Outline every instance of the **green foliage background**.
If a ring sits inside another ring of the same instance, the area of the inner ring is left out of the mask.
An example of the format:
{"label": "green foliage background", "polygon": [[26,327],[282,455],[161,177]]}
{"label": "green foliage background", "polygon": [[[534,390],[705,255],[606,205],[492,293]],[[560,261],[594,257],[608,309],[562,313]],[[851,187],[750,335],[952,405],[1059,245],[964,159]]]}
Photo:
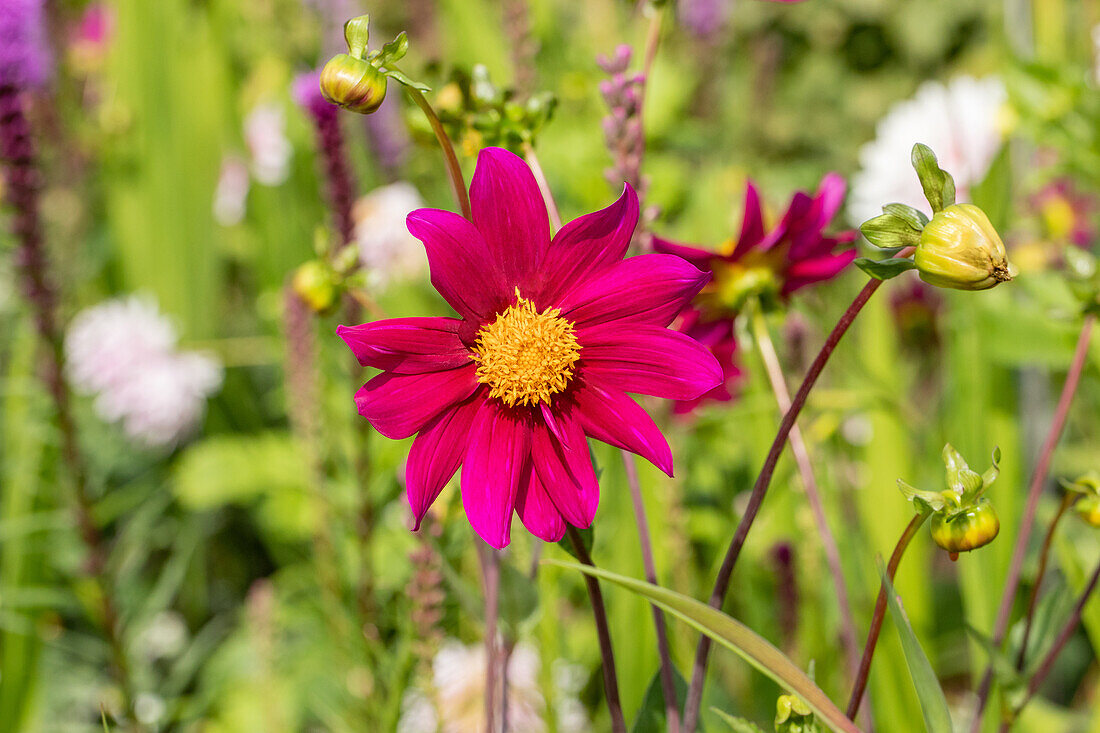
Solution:
{"label": "green foliage background", "polygon": [[[79,426],[96,493],[95,515],[112,547],[110,565],[137,692],[165,705],[152,730],[193,731],[392,730],[408,688],[427,684],[433,643],[415,625],[414,552],[426,544],[441,565],[441,635],[479,644],[483,619],[477,558],[455,485],[440,498],[434,533],[409,533],[400,477],[408,446],[358,429],[346,354],[331,316],[315,325],[321,355],[317,406],[323,440],[321,481],[287,419],[280,288],[329,227],[310,122],[289,100],[291,77],[327,57],[339,20],[297,0],[112,0],[116,29],[107,58],[91,72],[74,68],[64,36],[84,4],[59,0],[50,4],[59,69],[32,109],[45,169],[44,215],[65,317],[110,295],[149,292],[179,325],[186,344],[216,350],[228,368],[199,436],[170,452],[137,450],[81,401]],[[716,244],[736,234],[745,179],[758,182],[774,215],[795,188],[812,189],[827,170],[851,175],[879,117],[928,79],[1000,73],[1015,91],[1016,135],[976,196],[1011,243],[1034,229],[1027,196],[1044,181],[1027,163],[1036,146],[1057,151],[1057,168],[1095,194],[1095,85],[1086,84],[1094,51],[1087,31],[1100,17],[1096,0],[812,0],[796,5],[737,1],[727,30],[705,40],[667,21],[646,101],[648,202],[661,210],[654,228],[672,237]],[[880,580],[874,557],[888,554],[912,512],[893,486],[896,478],[935,488],[942,479],[939,450],[949,440],[977,467],[997,444],[1005,456],[993,496],[1003,527],[1001,540],[951,565],[922,532],[906,556],[896,587],[957,719],[965,721],[986,654],[966,629],[990,633],[1030,472],[1076,339],[1073,301],[1058,275],[1036,271],[995,292],[942,294],[936,341],[916,344],[894,317],[887,284],[837,352],[802,419],[863,634]],[[79,579],[83,552],[71,518],[50,403],[35,380],[34,337],[28,312],[16,295],[0,295],[0,731],[93,731],[113,717],[120,694],[107,672],[107,652],[85,612],[95,604]],[[674,447],[676,479],[639,465],[662,585],[704,599],[779,418],[754,350],[743,348],[740,399],[684,423],[652,404]],[[597,56],[624,42],[641,46],[647,24],[630,3],[613,0],[528,1],[539,88],[555,92],[560,106],[537,142],[541,161],[566,219],[609,203]],[[792,461],[785,457],[738,568],[725,610],[789,653],[837,701],[851,686],[841,660],[835,597]],[[525,580],[536,542],[517,527],[505,561],[505,629],[539,649],[548,728],[555,731],[553,660],[581,664],[587,678],[580,694],[595,731],[607,729],[596,641],[580,575],[549,566]],[[495,0],[347,1],[348,11],[369,10],[376,40],[408,30],[412,50],[403,67],[439,87],[451,70],[483,63],[503,86],[516,77],[501,4]],[[285,108],[294,158],[288,180],[275,188],[253,184],[242,224],[219,227],[210,211],[222,158],[244,150],[242,119],[260,101]],[[1044,698],[1031,705],[1018,730],[1100,731],[1096,702],[1100,606],[1093,601]],[[619,587],[606,592],[627,720],[633,720],[658,667],[648,604]],[[643,577],[625,477],[618,452],[596,445],[603,486],[592,554],[601,568]],[[855,270],[797,299],[775,333],[804,333],[781,348],[792,384],[865,277]],[[869,687],[879,730],[915,730],[921,714],[897,636],[887,622]],[[1100,468],[1100,344],[1094,342],[1080,393],[1053,467],[1057,477]],[[767,723],[782,690],[729,653],[716,652],[704,705]],[[431,206],[452,207],[440,160],[412,106],[391,84],[390,101],[408,121],[411,143],[399,176],[415,183]],[[1054,597],[1068,598],[1100,557],[1100,540],[1082,523],[1067,522],[1058,540]],[[393,175],[378,164],[362,120],[341,117],[358,186],[365,193]],[[426,281],[391,287],[379,301],[391,316],[446,312]],[[778,621],[792,590],[780,587],[773,551],[782,544],[793,553],[797,625],[784,630]],[[185,643],[168,653],[154,652],[147,633],[168,611],[185,622]],[[670,620],[674,660],[688,678],[697,633]],[[353,456],[367,444],[371,479],[356,481]],[[1040,526],[1058,506],[1052,490],[1040,510]],[[720,718],[707,714],[707,730],[723,730]],[[558,547],[546,547],[543,557],[568,558]],[[13,288],[7,264],[0,288]]]}

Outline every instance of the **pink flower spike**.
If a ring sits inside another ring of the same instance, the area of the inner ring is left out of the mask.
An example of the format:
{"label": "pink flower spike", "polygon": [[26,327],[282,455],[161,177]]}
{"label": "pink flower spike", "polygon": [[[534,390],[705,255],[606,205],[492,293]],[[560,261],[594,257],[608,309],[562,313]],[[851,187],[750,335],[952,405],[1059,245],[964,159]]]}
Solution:
{"label": "pink flower spike", "polygon": [[672,454],[657,425],[625,392],[639,392],[685,400],[721,387],[724,370],[707,348],[666,327],[710,279],[710,274],[672,254],[655,254],[624,258],[639,215],[638,198],[629,185],[611,206],[567,223],[552,240],[547,215],[531,172],[520,158],[500,148],[482,150],[471,186],[473,222],[445,210],[420,209],[407,216],[408,230],[426,246],[433,284],[459,318],[398,318],[337,329],[361,364],[383,370],[355,396],[360,411],[382,435],[399,440],[415,434],[406,470],[408,500],[417,527],[450,478],[461,468],[462,505],[473,528],[492,547],[507,546],[514,514],[533,535],[550,542],[560,540],[568,524],[585,528],[593,522],[599,502],[599,486],[586,441],[591,437],[636,452],[671,476]]}

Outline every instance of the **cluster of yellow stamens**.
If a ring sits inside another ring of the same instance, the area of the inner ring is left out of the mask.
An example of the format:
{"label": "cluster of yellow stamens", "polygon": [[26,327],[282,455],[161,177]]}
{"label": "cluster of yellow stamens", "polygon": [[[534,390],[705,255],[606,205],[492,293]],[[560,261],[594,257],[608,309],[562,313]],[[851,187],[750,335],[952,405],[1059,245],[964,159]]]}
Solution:
{"label": "cluster of yellow stamens", "polygon": [[549,308],[539,313],[532,302],[521,297],[517,287],[516,292],[517,301],[479,331],[471,357],[478,365],[476,372],[478,381],[491,387],[489,396],[500,400],[509,407],[549,402],[552,396],[565,390],[573,376],[580,349],[572,322],[560,317],[560,310]]}

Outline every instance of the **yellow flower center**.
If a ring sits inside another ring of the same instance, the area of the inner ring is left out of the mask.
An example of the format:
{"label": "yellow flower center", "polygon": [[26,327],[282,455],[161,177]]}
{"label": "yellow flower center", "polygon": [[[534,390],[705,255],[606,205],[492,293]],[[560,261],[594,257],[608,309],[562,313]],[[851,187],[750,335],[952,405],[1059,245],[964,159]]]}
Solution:
{"label": "yellow flower center", "polygon": [[476,372],[478,381],[490,387],[490,397],[499,399],[510,407],[548,402],[552,396],[565,390],[574,375],[574,366],[579,358],[580,347],[576,338],[573,323],[560,317],[560,309],[547,309],[539,313],[532,302],[521,297],[517,288],[517,302],[506,309],[491,323],[484,326],[478,333],[471,357],[478,365]]}

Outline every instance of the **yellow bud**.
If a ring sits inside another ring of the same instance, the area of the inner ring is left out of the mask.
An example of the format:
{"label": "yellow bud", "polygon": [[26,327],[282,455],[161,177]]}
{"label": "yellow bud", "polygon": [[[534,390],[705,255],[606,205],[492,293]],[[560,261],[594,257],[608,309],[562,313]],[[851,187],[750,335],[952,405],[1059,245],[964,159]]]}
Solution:
{"label": "yellow bud", "polygon": [[1000,527],[998,518],[991,503],[983,497],[974,505],[958,513],[952,514],[937,512],[931,517],[931,534],[937,545],[952,554],[952,560],[959,553],[973,550],[988,544],[997,536]]}
{"label": "yellow bud", "polygon": [[1100,527],[1100,498],[1093,496],[1085,496],[1078,500],[1074,505],[1074,510],[1082,520],[1094,527]]}
{"label": "yellow bud", "polygon": [[367,61],[345,54],[339,54],[330,59],[323,69],[320,78],[321,94],[329,101],[350,111],[365,114],[373,113],[381,104],[385,97],[387,85],[386,77],[380,71]]}
{"label": "yellow bud", "polygon": [[312,260],[302,264],[294,273],[291,283],[291,287],[301,300],[317,313],[323,313],[333,306],[336,300],[337,290],[331,270],[325,263],[319,260]]}
{"label": "yellow bud", "polygon": [[1007,260],[1004,244],[984,212],[977,206],[970,204],[954,204],[937,212],[923,230],[913,258],[922,280],[936,286],[967,290],[985,290],[1012,279],[1018,272]]}

